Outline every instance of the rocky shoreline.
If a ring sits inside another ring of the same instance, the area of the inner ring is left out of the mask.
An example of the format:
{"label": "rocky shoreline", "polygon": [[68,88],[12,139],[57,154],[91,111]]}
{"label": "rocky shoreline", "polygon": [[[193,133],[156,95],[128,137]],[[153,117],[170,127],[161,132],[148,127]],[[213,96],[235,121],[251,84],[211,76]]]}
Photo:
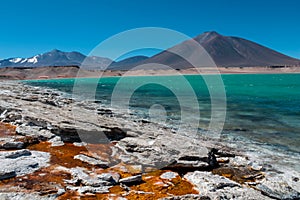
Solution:
{"label": "rocky shoreline", "polygon": [[[178,134],[167,128],[141,119],[132,120],[129,116],[116,110],[105,107],[96,102],[80,101],[69,98],[57,91],[35,87],[12,81],[13,82],[1,82],[0,89],[0,159],[1,163],[0,176],[0,199],[110,199],[239,199],[300,199],[300,176],[298,171],[281,169],[263,159],[254,160],[240,149],[230,147],[216,140],[192,136],[185,134]],[[97,115],[97,121],[90,120],[91,112]],[[200,146],[207,148],[208,152],[200,151]],[[74,110],[81,115],[74,115]]]}

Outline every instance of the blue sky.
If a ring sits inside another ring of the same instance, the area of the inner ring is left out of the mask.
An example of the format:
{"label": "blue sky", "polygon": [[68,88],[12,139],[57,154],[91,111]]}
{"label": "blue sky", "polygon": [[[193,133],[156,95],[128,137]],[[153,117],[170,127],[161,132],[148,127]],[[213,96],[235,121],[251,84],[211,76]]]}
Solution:
{"label": "blue sky", "polygon": [[285,0],[271,1],[254,0],[250,1],[238,0],[216,0],[212,1],[192,0],[181,1],[177,0],[139,0],[124,1],[118,0],[48,0],[2,0],[0,4],[0,58],[17,57],[26,57],[56,49],[67,51],[78,51],[87,54],[100,42],[117,33],[134,28],[151,26],[168,28],[176,30],[193,37],[205,31],[215,30],[221,34],[243,37],[294,57],[300,58],[300,1]]}

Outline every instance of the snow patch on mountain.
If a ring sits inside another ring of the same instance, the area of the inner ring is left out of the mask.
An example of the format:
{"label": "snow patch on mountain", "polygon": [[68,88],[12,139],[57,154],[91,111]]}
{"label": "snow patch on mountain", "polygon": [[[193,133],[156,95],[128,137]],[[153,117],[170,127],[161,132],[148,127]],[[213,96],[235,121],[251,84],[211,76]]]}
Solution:
{"label": "snow patch on mountain", "polygon": [[38,62],[38,61],[37,57],[39,56],[35,56],[33,57],[28,59],[27,62],[32,63],[34,64]]}
{"label": "snow patch on mountain", "polygon": [[14,59],[10,59],[9,61],[15,63],[17,63],[21,61],[23,59],[21,58],[12,58]]}

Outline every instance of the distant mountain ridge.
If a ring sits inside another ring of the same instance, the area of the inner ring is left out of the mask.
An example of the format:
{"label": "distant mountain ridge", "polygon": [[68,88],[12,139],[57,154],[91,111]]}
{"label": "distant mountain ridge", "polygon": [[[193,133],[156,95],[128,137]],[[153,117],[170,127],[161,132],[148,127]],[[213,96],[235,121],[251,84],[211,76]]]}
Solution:
{"label": "distant mountain ridge", "polygon": [[1,60],[0,61],[0,66],[1,68],[6,67],[32,67],[57,66],[81,66],[84,60],[85,67],[90,68],[102,68],[108,65],[113,62],[109,58],[105,58],[101,57],[93,56],[88,57],[78,52],[65,52],[55,49],[51,51],[46,53],[37,55],[29,58],[12,58]]}
{"label": "distant mountain ridge", "polygon": [[[263,46],[245,39],[240,38],[236,37],[225,36],[221,35],[214,31],[209,32],[204,32],[203,34],[199,35],[193,39],[199,43],[203,47],[213,60],[218,67],[253,67],[260,66],[258,67],[273,66],[300,66],[300,60],[285,55]],[[186,56],[192,58],[194,52],[190,50],[193,49],[193,42],[189,40],[183,42],[157,54],[144,61],[141,63],[137,63],[137,65],[151,63],[158,63],[166,65],[175,69],[183,69],[197,67],[202,67],[200,66],[193,66],[185,60],[179,56],[171,53],[170,49],[175,48],[185,53]]]}
{"label": "distant mountain ridge", "polygon": [[[222,67],[244,67],[267,66],[300,66],[300,60],[295,58],[290,57],[266,47],[242,38],[229,36],[224,36],[214,31],[209,31],[197,36],[194,40],[201,44],[214,61],[217,66]],[[107,67],[111,70],[127,70],[141,64],[154,63],[163,64],[178,69],[185,69],[199,66],[193,66],[179,56],[171,53],[167,50],[161,52],[151,57],[141,56],[133,56],[117,62],[115,62],[108,58],[93,56],[88,57],[78,52],[63,52],[55,49],[49,52],[28,58],[12,58],[0,60],[0,68],[7,67],[30,67],[55,66],[80,66],[87,69],[106,69]],[[192,55],[194,53],[189,51],[192,44],[188,40],[168,49],[177,48],[178,48],[182,51],[185,51]]]}
{"label": "distant mountain ridge", "polygon": [[236,67],[259,66],[287,65],[300,65],[300,60],[290,57],[266,47],[251,41],[242,38],[229,36],[225,36],[221,35],[214,31],[206,32],[194,38],[198,42],[200,43],[213,59],[217,66],[221,66],[230,67],[228,66]]}

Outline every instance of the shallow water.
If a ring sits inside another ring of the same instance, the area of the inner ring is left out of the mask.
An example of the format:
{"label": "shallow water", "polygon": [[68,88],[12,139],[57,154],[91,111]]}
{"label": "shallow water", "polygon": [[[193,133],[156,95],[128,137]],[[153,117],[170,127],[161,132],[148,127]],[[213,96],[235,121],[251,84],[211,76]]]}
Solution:
{"label": "shallow water", "polygon": [[[99,79],[93,78],[69,79],[42,80],[36,81],[27,81],[27,83],[32,85],[53,88],[69,93],[73,92],[74,82],[77,87],[76,94],[83,98],[94,98],[104,104],[117,106],[120,105],[128,100],[130,109],[134,115],[143,118],[150,118],[156,122],[165,124],[174,128],[178,128],[181,122],[182,115],[182,111],[187,112],[190,120],[197,118],[196,111],[200,110],[199,134],[208,127],[211,116],[211,97],[209,91],[215,91],[217,95],[222,90],[222,86],[217,81],[217,75],[188,75],[184,76],[161,76],[123,77],[108,77]],[[240,137],[258,143],[265,144],[273,148],[296,153],[300,153],[300,74],[240,74],[238,75],[221,75],[223,80],[226,93],[226,100],[227,104],[226,108],[227,114],[223,133],[224,137]],[[206,85],[205,79],[214,80],[212,84]],[[197,105],[192,101],[193,97],[197,99]],[[111,102],[113,92],[116,98]],[[97,85],[96,94],[92,89]],[[127,95],[130,99],[125,99]]]}

